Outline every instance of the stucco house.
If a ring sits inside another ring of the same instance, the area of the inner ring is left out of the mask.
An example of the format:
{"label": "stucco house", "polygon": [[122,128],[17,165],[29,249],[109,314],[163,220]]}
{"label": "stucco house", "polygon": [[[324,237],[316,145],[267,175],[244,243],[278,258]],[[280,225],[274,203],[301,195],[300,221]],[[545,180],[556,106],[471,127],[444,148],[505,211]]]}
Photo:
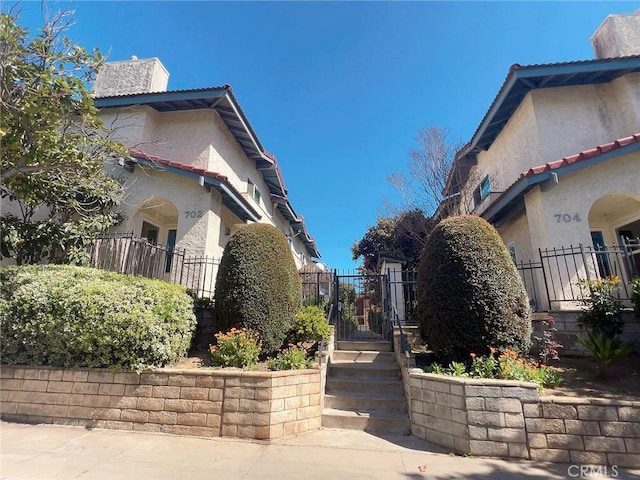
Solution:
{"label": "stucco house", "polygon": [[169,74],[158,58],[138,59],[134,57],[130,60],[107,63],[99,73],[94,84],[93,91],[100,118],[113,133],[114,138],[129,148],[130,155],[107,167],[110,174],[126,186],[126,199],[121,207],[126,218],[113,232],[131,232],[154,243],[166,245],[194,257],[220,258],[230,236],[243,224],[258,222],[274,225],[287,236],[297,267],[302,268],[321,256],[315,241],[308,231],[303,217],[296,212],[287,195],[287,190],[276,158],[264,149],[229,85],[185,90],[166,90]]}
{"label": "stucco house", "polygon": [[[576,281],[587,277],[619,275],[624,288],[634,273],[640,273],[640,246],[632,240],[640,236],[640,14],[639,10],[631,14],[609,16],[591,38],[596,59],[537,65],[513,65],[487,112],[470,140],[457,154],[445,190],[446,199],[441,206],[455,204],[459,213],[480,215],[496,227],[515,260],[521,265],[534,306],[538,311],[576,308]],[[596,253],[606,247],[610,253]]]}

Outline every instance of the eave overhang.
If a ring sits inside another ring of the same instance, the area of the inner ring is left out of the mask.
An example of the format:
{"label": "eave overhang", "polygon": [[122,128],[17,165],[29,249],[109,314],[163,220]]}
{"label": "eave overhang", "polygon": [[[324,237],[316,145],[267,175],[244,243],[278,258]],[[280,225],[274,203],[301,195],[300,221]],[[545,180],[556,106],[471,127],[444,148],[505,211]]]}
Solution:
{"label": "eave overhang", "polygon": [[319,259],[321,256],[317,248],[317,245],[315,239],[309,235],[303,217],[296,214],[291,204],[287,198],[275,195],[271,195],[271,199],[283,216],[290,224],[295,236],[300,236],[300,237],[311,257]]}
{"label": "eave overhang", "polygon": [[526,96],[532,89],[607,83],[629,73],[640,73],[640,55],[633,56],[547,64],[525,65],[514,64],[489,108],[470,140],[457,154],[449,175],[444,193],[448,195],[459,192],[461,184],[465,184],[471,166],[476,163],[475,156],[480,152],[488,149],[492,144]]}
{"label": "eave overhang", "polygon": [[522,66],[516,64],[512,66],[502,86],[477,129],[464,154],[475,153],[488,149],[528,93],[533,89],[607,83],[629,73],[640,73],[640,55],[635,56],[590,60],[560,63]]}

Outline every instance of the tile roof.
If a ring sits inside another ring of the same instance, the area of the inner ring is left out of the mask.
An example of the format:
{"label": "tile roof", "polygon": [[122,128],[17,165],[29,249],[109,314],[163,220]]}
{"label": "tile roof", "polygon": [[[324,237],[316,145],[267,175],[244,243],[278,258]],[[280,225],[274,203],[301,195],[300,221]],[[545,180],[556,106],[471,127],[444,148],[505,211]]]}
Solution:
{"label": "tile roof", "polygon": [[640,132],[639,133],[626,137],[582,151],[578,153],[565,157],[561,159],[531,168],[521,174],[520,178],[528,178],[546,172],[550,171],[596,157],[600,155],[620,149],[622,147],[636,143],[640,143]]}
{"label": "tile roof", "polygon": [[509,206],[518,200],[536,184],[546,181],[553,172],[566,173],[618,155],[634,151],[640,150],[640,132],[620,139],[593,147],[555,161],[534,167],[520,174],[520,176],[485,209],[481,216],[487,220],[493,222],[507,211]]}
{"label": "tile roof", "polygon": [[[135,158],[147,160],[154,163],[180,169],[181,170],[189,172],[206,177],[215,179],[224,182],[228,182],[228,177],[218,173],[190,165],[170,160],[154,155],[148,154],[132,147],[129,151],[130,155]],[[229,184],[239,195],[241,193]]]}
{"label": "tile roof", "polygon": [[[261,217],[254,208],[245,201],[242,193],[233,186],[229,181],[227,176],[202,168],[174,161],[154,155],[146,153],[138,149],[133,148],[128,150],[132,157],[148,161],[156,164],[178,169],[186,172],[205,177],[214,179],[225,184],[243,203],[245,208],[247,208],[259,218]],[[313,257],[320,258],[315,239],[309,235],[304,219],[301,215],[296,214],[291,204],[287,198],[278,196],[272,194],[271,199],[286,207],[286,210],[282,212],[285,217],[292,224],[299,225],[299,229],[303,234],[303,241],[309,252]],[[267,152],[264,153],[276,163],[275,156]],[[276,162],[277,173],[280,176],[280,172]]]}

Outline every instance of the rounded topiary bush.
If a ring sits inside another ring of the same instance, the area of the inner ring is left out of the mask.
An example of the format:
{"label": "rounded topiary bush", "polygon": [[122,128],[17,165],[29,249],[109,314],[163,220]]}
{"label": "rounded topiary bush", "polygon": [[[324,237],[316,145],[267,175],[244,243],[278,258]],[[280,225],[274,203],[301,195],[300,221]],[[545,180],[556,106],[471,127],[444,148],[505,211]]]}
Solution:
{"label": "rounded topiary bush", "polygon": [[0,345],[3,363],[73,367],[114,367],[139,370],[148,366],[161,366],[171,363],[187,352],[196,323],[192,299],[183,287],[156,280],[119,274],[90,268],[58,265],[29,265],[0,269]]}
{"label": "rounded topiary bush", "polygon": [[278,229],[270,225],[257,223],[245,226],[236,232],[229,240],[225,248],[216,280],[215,297],[215,306],[218,330],[226,331],[233,327],[240,328],[249,328],[258,332],[263,343],[263,351],[270,353],[280,348],[292,326],[295,314],[300,310],[302,303],[302,290],[300,278],[286,238]]}
{"label": "rounded topiary bush", "polygon": [[469,360],[470,352],[479,355],[488,354],[492,347],[500,351],[509,348],[520,354],[528,353],[530,346],[531,325],[528,298],[518,271],[498,233],[489,223],[477,216],[460,216],[446,219],[439,223],[427,239],[421,255],[417,283],[417,297],[421,336],[441,359],[462,361]]}

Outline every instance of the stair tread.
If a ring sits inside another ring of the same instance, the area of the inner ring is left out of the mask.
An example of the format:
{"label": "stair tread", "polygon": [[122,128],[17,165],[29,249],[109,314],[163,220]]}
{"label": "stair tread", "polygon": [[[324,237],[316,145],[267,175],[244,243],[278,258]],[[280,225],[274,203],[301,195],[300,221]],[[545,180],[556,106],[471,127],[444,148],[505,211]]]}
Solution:
{"label": "stair tread", "polygon": [[327,378],[327,383],[334,380],[342,382],[359,383],[367,383],[365,384],[377,383],[386,385],[395,384],[402,384],[402,378],[380,377],[373,377],[361,376],[357,377],[353,376],[346,376],[342,377],[338,376],[331,376]]}
{"label": "stair tread", "polygon": [[325,394],[325,397],[344,397],[361,399],[378,400],[398,400],[404,402],[407,400],[404,394],[398,393],[393,393],[377,392],[371,393],[363,392],[359,392],[340,390],[331,390]]}
{"label": "stair tread", "polygon": [[350,417],[382,418],[408,419],[408,413],[387,411],[379,410],[366,411],[360,410],[336,409],[332,408],[324,408],[322,414],[327,415]]}
{"label": "stair tread", "polygon": [[388,370],[395,369],[399,369],[398,365],[394,363],[364,361],[342,360],[332,361],[329,366],[337,366],[341,368],[353,368],[378,369],[383,369]]}

